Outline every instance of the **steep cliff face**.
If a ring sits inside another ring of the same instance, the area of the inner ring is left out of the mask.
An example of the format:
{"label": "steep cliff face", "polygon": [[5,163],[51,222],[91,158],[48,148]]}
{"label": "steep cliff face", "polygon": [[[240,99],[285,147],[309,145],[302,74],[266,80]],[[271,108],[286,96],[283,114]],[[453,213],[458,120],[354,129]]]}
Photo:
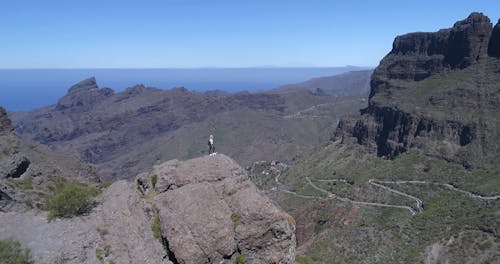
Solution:
{"label": "steep cliff face", "polygon": [[361,117],[357,119],[346,119],[340,122],[333,139],[354,137],[358,143],[368,146],[378,155],[393,158],[415,147],[423,150],[428,154],[460,163],[467,167],[473,166],[485,161],[493,161],[499,148],[495,133],[498,124],[499,104],[498,87],[500,64],[497,59],[492,57],[497,48],[498,24],[493,30],[489,18],[479,13],[472,13],[467,19],[458,22],[451,28],[432,33],[413,33],[397,37],[394,42],[392,51],[383,59],[372,75],[369,106],[361,111]]}
{"label": "steep cliff face", "polygon": [[457,22],[451,29],[443,29],[437,32],[425,32],[411,33],[396,37],[391,51],[381,62],[372,75],[370,98],[376,94],[388,89],[398,88],[399,86],[390,81],[401,80],[418,81],[426,78],[434,74],[453,69],[464,68],[472,64],[477,62],[488,55],[488,47],[492,31],[492,25],[489,18],[480,13],[472,13],[469,17],[464,20]]}
{"label": "steep cliff face", "polygon": [[493,29],[491,37],[489,44],[488,54],[493,57],[497,57],[498,59],[500,56],[500,18],[498,22]]}

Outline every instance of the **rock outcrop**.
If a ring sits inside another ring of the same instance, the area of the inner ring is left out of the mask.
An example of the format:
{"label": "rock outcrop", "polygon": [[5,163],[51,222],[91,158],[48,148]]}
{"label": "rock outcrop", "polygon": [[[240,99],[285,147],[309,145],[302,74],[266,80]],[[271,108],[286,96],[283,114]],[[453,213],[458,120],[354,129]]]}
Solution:
{"label": "rock outcrop", "polygon": [[151,211],[145,201],[141,200],[133,182],[119,181],[111,185],[101,197],[102,203],[98,206],[88,215],[70,219],[58,219],[48,222],[46,213],[35,210],[24,212],[16,212],[0,213],[0,239],[12,238],[19,241],[24,248],[29,248],[36,263],[44,264],[63,263],[93,263],[136,263],[171,263],[166,257],[166,253],[160,241],[155,238],[151,226]]}
{"label": "rock outcrop", "polygon": [[[71,218],[61,218],[47,222],[47,213],[37,209],[4,212],[0,211],[0,239],[12,238],[19,241],[24,248],[29,248],[36,263],[149,263],[235,263],[237,258],[245,258],[247,263],[295,263],[295,226],[291,217],[273,205],[270,200],[260,193],[249,179],[241,167],[228,157],[220,154],[215,157],[203,157],[182,162],[175,160],[156,166],[151,173],[140,175],[137,182],[117,181],[107,188],[104,193],[96,198],[97,206],[87,215]],[[153,172],[157,179],[152,183]]]}
{"label": "rock outcrop", "polygon": [[[341,120],[333,137],[345,141],[352,136],[360,144],[365,145],[379,156],[394,158],[412,148],[423,149],[427,154],[459,163],[467,167],[474,166],[486,160],[490,161],[497,159],[495,154],[500,146],[494,141],[499,103],[498,87],[495,86],[499,79],[500,65],[493,56],[497,50],[499,24],[493,30],[489,19],[481,13],[473,13],[466,19],[458,22],[451,28],[432,33],[412,33],[397,37],[394,42],[392,51],[383,59],[373,73],[368,107],[361,110],[361,117]],[[486,157],[485,160],[478,160],[479,156]]]}
{"label": "rock outcrop", "polygon": [[[240,166],[228,157],[219,153],[214,157],[207,156],[185,161],[173,160],[154,167],[152,172],[138,176],[138,181],[141,190],[147,195],[157,192],[154,201],[161,224],[162,235],[170,252],[169,256],[174,263],[233,263],[238,255],[243,255],[249,263],[294,263],[295,243],[295,227],[291,217],[273,205],[270,200],[260,193]],[[158,178],[154,189],[151,180],[153,176]]]}

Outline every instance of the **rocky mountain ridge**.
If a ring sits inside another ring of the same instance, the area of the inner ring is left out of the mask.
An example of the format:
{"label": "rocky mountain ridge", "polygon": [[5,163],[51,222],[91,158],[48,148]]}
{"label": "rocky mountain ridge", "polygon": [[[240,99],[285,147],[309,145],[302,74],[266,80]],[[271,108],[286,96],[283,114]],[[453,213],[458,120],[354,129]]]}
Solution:
{"label": "rocky mountain ridge", "polygon": [[[494,44],[499,25],[493,29],[489,19],[481,13],[472,13],[467,19],[458,22],[451,28],[432,33],[412,33],[397,37],[394,42],[392,51],[383,59],[372,75],[369,106],[361,111],[361,119],[345,119],[340,121],[333,139],[345,139],[355,136],[357,143],[367,145],[380,156],[395,157],[411,148],[422,148],[431,155],[460,163],[467,167],[476,166],[482,162],[470,158],[470,152],[478,151],[485,154],[487,162],[497,158],[489,153],[498,152],[498,143],[491,134],[495,129],[499,103],[497,82],[499,65],[495,55],[500,46]],[[439,144],[442,151],[437,152],[426,150],[425,145]],[[439,112],[446,108],[455,110],[453,114],[444,116]],[[478,102],[471,105],[472,100]]]}
{"label": "rocky mountain ridge", "polygon": [[[131,178],[159,162],[176,158],[187,159],[206,153],[206,143],[208,134],[215,134],[217,149],[232,156],[239,162],[245,165],[259,159],[291,159],[298,153],[310,149],[327,137],[333,123],[344,113],[364,104],[358,97],[343,98],[327,95],[318,95],[302,89],[284,94],[270,93],[252,93],[242,92],[233,94],[217,92],[198,93],[182,88],[164,90],[138,85],[116,94],[110,88],[99,88],[95,78],[89,78],[71,87],[66,95],[59,100],[57,104],[28,112],[16,112],[11,114],[16,131],[24,137],[48,145],[57,152],[72,156],[95,165],[102,176],[107,180]],[[309,108],[313,109],[305,115],[293,116],[297,112]]]}

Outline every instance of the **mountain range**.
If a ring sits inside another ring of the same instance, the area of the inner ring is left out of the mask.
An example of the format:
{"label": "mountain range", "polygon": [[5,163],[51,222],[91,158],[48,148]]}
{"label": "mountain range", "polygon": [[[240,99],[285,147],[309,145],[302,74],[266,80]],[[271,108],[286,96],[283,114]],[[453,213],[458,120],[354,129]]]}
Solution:
{"label": "mountain range", "polygon": [[[215,134],[216,150],[230,155],[241,164],[246,165],[258,160],[290,160],[299,154],[307,151],[328,138],[338,119],[345,113],[360,107],[365,104],[362,93],[356,91],[350,96],[342,96],[344,92],[334,87],[326,94],[319,94],[302,88],[256,93],[229,93],[221,91],[193,92],[181,87],[168,90],[163,90],[140,85],[129,88],[122,92],[116,93],[110,88],[99,88],[95,78],[89,78],[71,87],[66,95],[53,105],[27,112],[15,112],[10,114],[17,132],[24,137],[50,146],[59,153],[64,153],[96,165],[99,172],[105,180],[131,178],[158,162],[176,158],[184,159],[196,157],[207,152],[208,135]],[[351,76],[362,80],[341,88],[359,91],[368,88],[362,85],[368,81],[370,72],[365,70],[364,74]]]}

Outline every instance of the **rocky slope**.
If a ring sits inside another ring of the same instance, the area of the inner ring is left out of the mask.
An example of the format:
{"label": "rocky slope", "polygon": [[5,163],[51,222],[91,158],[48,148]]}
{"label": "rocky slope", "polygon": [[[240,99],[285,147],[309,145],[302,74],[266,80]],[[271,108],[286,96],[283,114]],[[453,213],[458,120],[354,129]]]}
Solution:
{"label": "rocky slope", "polygon": [[[22,246],[30,249],[35,263],[221,263],[235,263],[237,258],[245,258],[247,263],[295,263],[295,227],[292,218],[272,204],[269,199],[259,192],[239,165],[227,156],[219,154],[215,157],[206,156],[182,162],[174,160],[155,166],[151,172],[138,175],[137,182],[117,181],[110,186],[97,198],[98,204],[89,214],[69,219],[65,218],[47,221],[47,213],[36,210],[0,213],[0,239],[12,238],[21,242]],[[157,179],[154,184],[151,180],[154,174]]]}
{"label": "rocky slope", "polygon": [[498,160],[499,144],[497,134],[500,101],[498,86],[500,65],[495,55],[499,47],[496,41],[499,24],[493,30],[489,18],[479,13],[472,13],[467,19],[458,22],[451,28],[432,33],[412,33],[397,37],[394,42],[392,51],[385,57],[373,73],[368,107],[361,111],[362,115],[360,119],[344,119],[339,124],[334,139],[355,137],[358,143],[370,146],[378,155],[393,158],[413,148],[423,149],[428,154],[459,163],[469,167]]}
{"label": "rocky slope", "polygon": [[144,202],[140,199],[133,183],[118,181],[108,188],[101,199],[101,204],[95,208],[89,215],[71,219],[59,219],[48,222],[46,213],[35,210],[24,212],[18,212],[0,213],[0,239],[12,238],[19,241],[23,247],[29,248],[35,263],[47,264],[58,263],[103,263],[100,258],[108,263],[112,261],[116,263],[171,263],[167,258],[161,243],[154,237],[150,222],[150,218],[144,209]]}
{"label": "rocky slope", "polygon": [[40,206],[43,202],[45,197],[52,192],[48,189],[59,180],[68,180],[89,183],[96,183],[100,181],[95,169],[91,165],[84,164],[73,158],[68,157],[55,153],[45,146],[22,139],[14,133],[10,120],[7,116],[6,110],[0,107],[0,211],[5,211],[27,207]]}
{"label": "rocky slope", "polygon": [[[163,90],[141,86],[131,87],[120,93],[114,93],[110,88],[98,88],[95,78],[90,78],[71,87],[68,92],[57,104],[28,112],[11,113],[16,131],[24,137],[48,145],[54,150],[94,164],[105,179],[114,179],[131,178],[158,162],[176,158],[187,159],[206,153],[206,141],[209,134],[215,135],[218,150],[233,156],[241,164],[248,164],[255,160],[266,159],[291,159],[298,153],[308,150],[329,136],[329,131],[340,115],[363,105],[359,98],[339,98],[327,95],[319,95],[306,91],[297,91],[285,94],[260,93],[252,94],[243,92],[235,94],[212,92],[203,93],[191,92],[183,88]],[[310,113],[315,118],[287,118],[299,111],[316,105],[322,105],[319,112]]]}

